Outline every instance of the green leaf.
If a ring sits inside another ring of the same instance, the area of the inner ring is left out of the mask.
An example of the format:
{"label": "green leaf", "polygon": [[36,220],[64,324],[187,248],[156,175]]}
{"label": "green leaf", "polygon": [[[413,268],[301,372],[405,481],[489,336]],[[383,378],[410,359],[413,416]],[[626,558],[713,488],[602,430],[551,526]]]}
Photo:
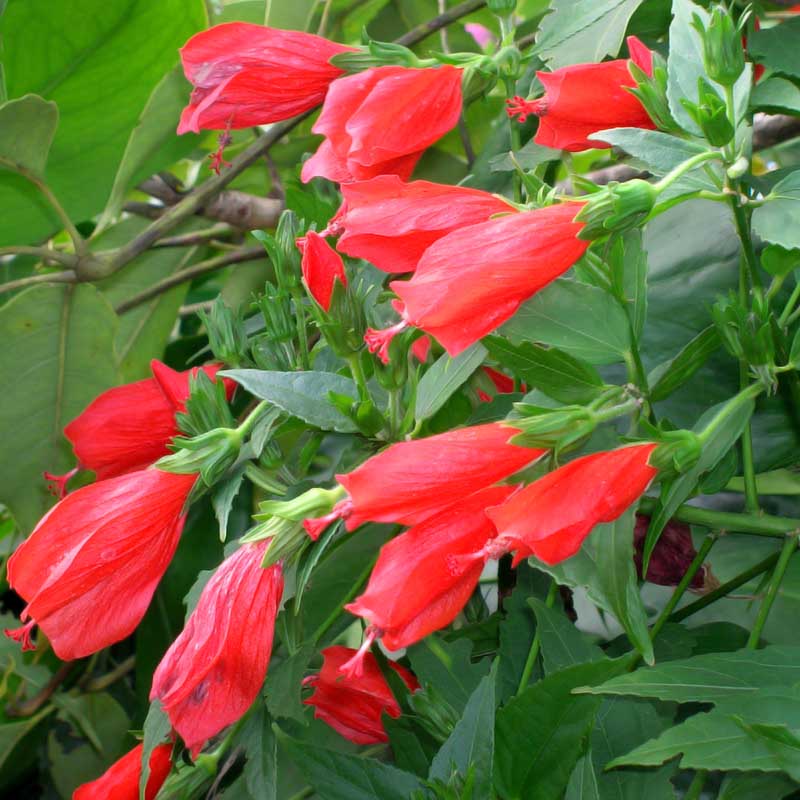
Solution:
{"label": "green leaf", "polygon": [[754,60],[770,69],[796,77],[800,77],[800,55],[797,48],[797,42],[800,35],[800,19],[795,18],[786,20],[775,26],[754,32],[752,36],[748,38],[748,52]]}
{"label": "green leaf", "polygon": [[487,351],[480,342],[477,342],[454,358],[444,354],[425,372],[418,384],[415,409],[415,417],[419,421],[432,417],[484,361]]}
{"label": "green leaf", "polygon": [[463,638],[447,643],[438,636],[434,634],[424,638],[421,642],[410,647],[407,652],[413,671],[422,685],[431,684],[457,712],[461,713],[480,682],[489,672],[490,664],[485,660],[471,663],[472,645],[468,640]]}
{"label": "green leaf", "polygon": [[93,286],[37,286],[17,295],[0,309],[0,335],[3,341],[15,344],[1,349],[0,368],[8,378],[0,414],[0,435],[7,453],[14,453],[16,457],[4,459],[0,471],[0,498],[9,508],[23,531],[30,530],[52,502],[42,477],[43,471],[66,472],[74,463],[71,448],[62,435],[63,426],[80,414],[96,396],[118,382],[113,346],[117,320],[108,302]]}
{"label": "green leaf", "polygon": [[591,750],[588,750],[578,761],[569,780],[565,795],[565,800],[601,800]]}
{"label": "green leaf", "polygon": [[[176,315],[187,294],[189,283],[176,286],[121,315],[115,342],[115,347],[122,380],[128,382],[151,376],[149,362],[154,358],[161,358],[175,324]],[[112,276],[96,284],[114,307],[147,289],[164,278],[187,267],[197,255],[198,247],[184,248],[157,248],[146,251]],[[93,240],[94,251],[113,249],[127,242],[144,229],[148,222],[131,216],[110,228]],[[188,232],[205,226],[200,220],[194,220],[179,228],[179,232]]]}
{"label": "green leaf", "polygon": [[605,659],[605,655],[600,648],[590,642],[562,612],[548,606],[538,599],[533,598],[528,601],[536,616],[541,645],[542,656],[546,675],[571,666]]}
{"label": "green leaf", "polygon": [[561,800],[574,767],[584,750],[599,702],[582,702],[587,697],[571,693],[575,687],[615,674],[625,669],[623,661],[604,661],[574,666],[553,674],[531,686],[504,706],[497,714],[495,756],[495,787],[499,795],[508,800]]}
{"label": "green leaf", "polygon": [[428,776],[429,780],[439,779],[448,784],[453,772],[465,777],[471,767],[475,769],[475,781],[471,797],[475,800],[492,800],[494,742],[496,662],[495,669],[481,681],[470,698],[458,723],[435,757]]}
{"label": "green leaf", "polygon": [[35,746],[46,727],[39,724],[52,713],[53,707],[46,706],[34,715],[14,722],[3,722],[0,726],[0,790],[8,790],[35,761]]}
{"label": "green leaf", "polygon": [[711,653],[640,669],[628,674],[613,678],[605,683],[583,690],[592,693],[652,697],[677,702],[713,702],[735,698],[744,698],[766,688],[791,686],[800,681],[800,647],[768,646],[756,651],[742,650],[729,653]]}
{"label": "green leaf", "polygon": [[753,108],[769,111],[775,113],[800,113],[800,88],[791,81],[781,77],[773,76],[766,80],[760,81],[754,89],[751,101]]}
{"label": "green leaf", "polygon": [[288,752],[297,767],[303,774],[322,800],[395,800],[408,800],[411,794],[422,789],[422,784],[416,776],[373,759],[365,758],[323,748],[315,744],[307,744],[280,733],[280,743]]}
{"label": "green leaf", "polygon": [[[589,137],[611,144],[620,148],[638,161],[643,168],[657,176],[663,176],[690,158],[708,150],[701,144],[658,131],[635,128],[616,128],[599,131]],[[704,185],[713,185],[710,181],[705,180]]]}
{"label": "green leaf", "polygon": [[334,373],[307,371],[291,372],[265,371],[253,369],[224,370],[220,375],[231,378],[257,397],[270,402],[292,415],[320,429],[348,433],[357,432],[356,424],[328,401],[328,392],[353,398],[353,403],[358,395],[357,388],[352,380]]}
{"label": "green leaf", "polygon": [[607,364],[619,362],[630,346],[629,325],[625,311],[601,289],[570,279],[558,279],[521,306],[513,318],[499,329],[501,333],[514,341],[533,341],[561,348],[569,354],[593,364]]}
{"label": "green leaf", "polygon": [[635,510],[632,506],[628,511],[612,523],[602,526],[604,530],[595,538],[599,588],[607,599],[615,616],[623,626],[629,639],[648,664],[653,663],[654,657],[647,622],[647,616],[641,599],[634,561],[633,535],[635,522]]}
{"label": "green leaf", "polygon": [[211,500],[215,515],[219,523],[219,529],[220,541],[225,542],[227,538],[228,521],[233,504],[240,490],[244,477],[244,466],[240,466],[231,475],[214,487]]}
{"label": "green leaf", "polygon": [[702,331],[689,342],[671,359],[655,368],[648,377],[651,387],[650,397],[652,401],[657,402],[666,398],[681,386],[707,362],[711,355],[720,348],[721,342],[716,326],[710,325]]}
{"label": "green leaf", "polygon": [[483,340],[491,356],[508,368],[519,378],[529,385],[530,389],[535,388],[563,404],[586,403],[597,397],[604,387],[604,382],[598,372],[590,365],[556,348],[547,348],[526,342],[515,345],[499,336],[490,336]]}
{"label": "green leaf", "polygon": [[607,55],[616,56],[620,49],[628,22],[643,0],[553,0],[550,6],[551,12],[542,20],[536,42],[536,53],[554,69],[571,64],[600,62]]}
{"label": "green leaf", "polygon": [[311,644],[304,644],[298,650],[281,662],[271,667],[268,672],[265,687],[266,701],[269,712],[273,717],[294,719],[302,723],[306,723],[305,707],[302,703],[301,697],[302,679],[317,649]]}
{"label": "green leaf", "polygon": [[43,176],[51,144],[57,128],[59,119],[58,108],[55,103],[46,101],[37,95],[29,94],[19,99],[7,101],[0,106],[0,166],[13,170],[25,170],[39,177]]}
{"label": "green leaf", "polygon": [[725,776],[717,800],[752,800],[752,798],[783,798],[797,790],[797,785],[786,777],[778,774],[753,773],[731,773]]}
{"label": "green leaf", "polygon": [[139,782],[139,800],[144,800],[145,790],[150,773],[150,759],[155,748],[169,737],[172,728],[169,718],[163,710],[160,702],[157,698],[151,702],[144,724],[143,731],[142,767]]}
{"label": "green leaf", "polygon": [[546,162],[560,159],[563,151],[539,145],[532,139],[516,152],[511,151],[498,154],[489,159],[489,166],[492,172],[514,172],[518,166],[524,170],[529,171]]}
{"label": "green leaf", "polygon": [[[148,0],[66,0],[56,3],[46,0],[11,0],[0,22],[0,37],[4,42],[3,61],[8,97],[17,98],[32,92],[57,103],[61,118],[47,164],[46,181],[74,221],[86,220],[101,211],[107,199],[130,136],[155,85],[178,63],[178,50],[193,33],[208,26],[203,0],[162,0],[156,13]],[[0,207],[16,209],[0,221],[0,245],[36,242],[62,226],[55,214],[41,201],[35,188],[16,175],[1,175],[0,180]],[[189,87],[187,83],[184,95],[188,101]]]}
{"label": "green leaf", "polygon": [[259,704],[255,713],[247,719],[241,733],[241,739],[244,745],[246,760],[243,772],[247,792],[251,800],[278,800],[277,787],[278,766],[277,737],[272,727],[272,720],[263,705]]}
{"label": "green leaf", "polygon": [[99,229],[106,227],[113,218],[119,215],[128,192],[142,180],[188,155],[198,144],[201,137],[195,134],[177,135],[175,131],[180,112],[187,102],[187,82],[179,66],[165,75],[154,88],[141,113],[137,124],[131,133],[121,160],[104,210],[98,224]]}
{"label": "green leaf", "polygon": [[797,222],[800,217],[800,170],[792,173],[777,184],[766,198],[766,202],[754,210],[752,217],[752,229],[762,239],[789,249],[800,248],[800,233]]}
{"label": "green leaf", "polygon": [[641,230],[634,229],[615,239],[613,251],[617,261],[612,261],[613,267],[618,270],[621,278],[621,295],[626,299],[626,307],[634,335],[637,340],[641,338],[647,317],[648,303],[647,293],[648,261]]}

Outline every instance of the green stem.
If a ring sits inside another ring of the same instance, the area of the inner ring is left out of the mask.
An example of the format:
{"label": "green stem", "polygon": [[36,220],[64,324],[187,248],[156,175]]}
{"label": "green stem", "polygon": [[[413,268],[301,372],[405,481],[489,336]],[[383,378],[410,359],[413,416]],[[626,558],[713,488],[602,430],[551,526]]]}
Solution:
{"label": "green stem", "polygon": [[742,586],[771,568],[778,561],[779,553],[774,553],[768,557],[732,579],[721,585],[716,589],[701,597],[672,614],[669,620],[671,622],[679,622],[691,616]]}
{"label": "green stem", "polygon": [[705,151],[690,158],[680,164],[657,182],[652,185],[660,194],[662,192],[685,174],[693,169],[700,164],[712,160],[718,160],[722,158],[721,154],[717,151]]}
{"label": "green stem", "polygon": [[360,400],[371,400],[365,375],[362,366],[360,357],[358,353],[353,353],[347,360],[352,376],[357,385],[359,392]]}
{"label": "green stem", "polygon": [[[741,447],[746,510],[751,513],[758,513],[759,509],[758,489],[757,488],[751,425],[749,421],[744,428],[740,441]],[[740,382],[743,386],[747,386],[747,365],[740,363]]]}
{"label": "green stem", "polygon": [[750,649],[757,649],[760,637],[778,592],[790,560],[798,544],[797,534],[791,534],[786,538],[768,588],[766,596],[763,600],[746,646]]}
{"label": "green stem", "polygon": [[695,774],[693,779],[684,797],[684,800],[699,800],[709,773],[705,770],[698,770]]}
{"label": "green stem", "polygon": [[650,631],[650,639],[654,640],[675,609],[677,605],[690,585],[695,575],[702,566],[708,554],[719,536],[719,533],[713,532],[706,536],[698,552],[681,580],[676,587],[672,595],[657,619]]}
{"label": "green stem", "polygon": [[[521,147],[521,134],[519,124],[513,118],[509,118],[510,140],[512,153],[517,153]],[[516,203],[522,203],[522,182],[521,177],[515,169],[513,175],[513,185],[514,199]],[[509,98],[513,97],[516,91],[515,81],[510,77],[504,79],[506,92]]]}
{"label": "green stem", "polygon": [[260,418],[267,409],[271,408],[271,404],[267,401],[260,401],[253,409],[244,421],[236,428],[241,440],[250,433]]}
{"label": "green stem", "polygon": [[295,318],[299,345],[300,355],[300,361],[299,365],[302,370],[310,370],[310,365],[306,315],[303,300],[303,294],[300,290],[296,288],[291,293],[294,300]]}
{"label": "green stem", "polygon": [[[743,533],[782,538],[788,533],[800,530],[800,519],[781,517],[764,514],[744,514],[711,510],[689,505],[680,505],[673,514],[672,518],[686,523],[700,525],[715,530],[723,530],[730,533]],[[659,500],[649,497],[643,497],[639,507],[641,513],[651,515],[659,509]]]}
{"label": "green stem", "polygon": [[754,294],[760,295],[762,291],[762,286],[758,268],[758,264],[750,232],[749,222],[744,208],[738,203],[738,190],[736,195],[730,197],[730,203],[733,213],[737,233],[742,245],[742,250],[750,284]]}
{"label": "green stem", "polygon": [[389,406],[388,410],[389,416],[389,433],[392,440],[396,437],[401,427],[403,415],[402,412],[402,389],[398,388],[394,388],[389,391]]}
{"label": "green stem", "polygon": [[764,387],[760,384],[753,384],[744,388],[722,408],[706,427],[702,432],[697,435],[703,445],[716,433],[718,429],[727,419],[732,414],[739,409],[740,406],[756,398],[762,392]]}
{"label": "green stem", "polygon": [[[518,695],[528,686],[539,652],[541,644],[541,639],[539,626],[537,625],[536,632],[527,657],[516,693]],[[553,606],[558,589],[558,584],[552,580],[545,601],[546,606],[549,608]]]}
{"label": "green stem", "polygon": [[251,482],[255,484],[268,493],[280,495],[285,495],[286,491],[286,486],[276,481],[274,481],[267,476],[254,464],[250,461],[245,468],[245,474]]}
{"label": "green stem", "polygon": [[647,217],[647,221],[649,221],[675,206],[692,199],[702,199],[719,202],[728,202],[728,195],[721,192],[714,192],[707,190],[697,190],[697,191],[676,196],[655,205],[653,209]]}
{"label": "green stem", "polygon": [[0,257],[11,255],[25,255],[37,257],[45,261],[53,261],[68,267],[74,267],[78,260],[73,254],[60,252],[47,247],[25,246],[9,246],[7,247],[0,247]]}
{"label": "green stem", "polygon": [[778,325],[782,328],[786,326],[794,308],[800,298],[800,280],[796,285],[778,319]]}

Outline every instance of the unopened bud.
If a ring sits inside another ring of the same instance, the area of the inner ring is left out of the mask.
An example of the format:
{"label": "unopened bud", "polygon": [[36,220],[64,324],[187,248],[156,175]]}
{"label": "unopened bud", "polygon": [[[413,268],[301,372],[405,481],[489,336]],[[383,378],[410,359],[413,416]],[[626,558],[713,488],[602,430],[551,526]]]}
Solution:
{"label": "unopened bud", "polygon": [[702,441],[696,433],[685,430],[662,433],[662,442],[653,452],[648,459],[649,464],[660,471],[673,470],[679,473],[684,472],[693,466],[699,459],[702,452]]}
{"label": "unopened bud", "polygon": [[213,486],[237,459],[242,442],[242,437],[236,429],[218,428],[191,438],[177,436],[170,445],[176,452],[157,461],[155,466],[164,471],[182,474],[199,473],[206,486]]}
{"label": "unopened bud", "polygon": [[328,490],[318,487],[313,488],[290,500],[284,501],[264,501],[259,506],[260,512],[253,517],[258,520],[267,520],[272,517],[295,521],[301,521],[307,517],[316,517],[324,515],[330,512],[335,504],[345,496],[344,488],[338,487]]}
{"label": "unopened bud", "polygon": [[598,192],[588,197],[586,203],[574,220],[585,224],[579,234],[580,238],[586,240],[596,239],[615,232],[620,232],[636,227],[642,223],[653,209],[658,195],[657,189],[646,180],[636,179],[624,183],[612,182]]}
{"label": "unopened bud", "polygon": [[516,410],[528,416],[512,420],[508,423],[521,432],[509,440],[516,445],[562,451],[578,441],[590,435],[596,427],[595,413],[590,409],[576,405],[552,409],[520,403],[515,405]]}
{"label": "unopened bud", "polygon": [[684,99],[681,102],[702,131],[705,138],[712,146],[719,147],[726,145],[733,139],[735,131],[729,119],[727,105],[708,82],[701,77],[698,81],[698,100],[696,104]]}
{"label": "unopened bud", "polygon": [[741,39],[741,34],[728,11],[722,6],[716,6],[711,13],[707,28],[703,23],[699,16],[695,14],[693,24],[703,40],[703,57],[706,73],[714,81],[724,86],[733,86],[745,68],[744,50]]}

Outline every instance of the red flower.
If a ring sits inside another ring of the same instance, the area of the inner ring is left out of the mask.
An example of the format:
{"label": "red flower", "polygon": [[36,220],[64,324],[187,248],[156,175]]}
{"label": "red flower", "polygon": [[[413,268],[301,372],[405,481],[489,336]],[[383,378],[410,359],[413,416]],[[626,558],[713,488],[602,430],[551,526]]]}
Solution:
{"label": "red flower", "polygon": [[177,132],[181,134],[191,131],[243,128],[287,119],[313,108],[322,102],[330,83],[344,73],[328,61],[334,56],[354,49],[308,33],[278,29],[240,22],[233,22],[212,27],[193,36],[180,51],[185,76],[194,86],[189,105],[183,110]]}
{"label": "red flower", "polygon": [[498,537],[492,545],[496,557],[500,547],[505,551],[516,550],[514,564],[532,555],[548,564],[556,564],[574,555],[595,525],[615,520],[644,492],[657,473],[646,461],[657,445],[648,443],[591,454],[572,461],[537,480],[516,494],[503,504],[487,510],[487,514],[497,527]]}
{"label": "red flower", "polygon": [[393,174],[408,179],[423,151],[455,126],[462,111],[461,70],[451,66],[417,69],[394,66],[382,66],[339,79],[332,84],[323,104],[322,111],[312,130],[327,137],[315,154],[303,165],[302,178],[305,183],[317,176],[341,183],[364,180],[383,174]]}
{"label": "red flower", "polygon": [[[634,559],[638,575],[652,583],[664,586],[675,586],[680,582],[697,554],[693,544],[690,527],[684,523],[671,519],[664,528],[651,555],[646,576],[642,575],[643,551],[650,518],[637,513],[634,534]],[[708,565],[703,565],[694,576],[690,584],[691,589],[699,590],[705,587],[709,579],[715,582]]]}
{"label": "red flower", "polygon": [[576,237],[583,225],[573,220],[582,204],[572,202],[504,216],[457,230],[442,238],[426,250],[411,281],[393,281],[390,285],[402,301],[395,306],[402,315],[402,322],[383,331],[368,330],[365,339],[371,352],[377,352],[384,362],[388,361],[388,348],[392,337],[410,325],[421,328],[438,340],[451,356],[455,356],[508,320],[525,300],[569,269],[584,253],[589,243]]}
{"label": "red flower", "polygon": [[[315,707],[314,717],[322,720],[351,742],[362,745],[389,741],[381,717],[384,712],[396,720],[401,714],[401,709],[384,677],[373,654],[366,654],[363,663],[363,672],[360,678],[347,678],[340,673],[340,668],[358,652],[344,646],[333,646],[321,651],[324,659],[322,668],[318,674],[307,677],[302,684],[314,686],[315,692],[302,702]],[[399,676],[412,693],[420,686],[413,674],[394,661],[389,660],[389,665]]]}
{"label": "red flower", "polygon": [[343,185],[344,214],[336,218],[337,230],[344,230],[336,248],[350,256],[366,259],[387,273],[413,272],[426,249],[447,234],[465,226],[485,221],[495,214],[515,212],[514,208],[500,198],[483,191],[463,187],[442,185],[424,181],[405,183],[396,175],[381,175],[371,180]]}
{"label": "red flower", "polygon": [[[94,781],[80,785],[72,795],[72,800],[138,800],[143,746],[139,744],[116,762],[101,776]],[[145,792],[145,800],[154,800],[170,771],[172,744],[161,744],[154,749],[150,758],[150,772]]]}
{"label": "red flower", "polygon": [[309,231],[306,236],[297,239],[296,244],[302,255],[301,267],[304,280],[309,292],[317,303],[326,311],[330,311],[330,305],[336,278],[346,287],[347,279],[342,259],[319,234],[313,231]]}
{"label": "red flower", "polygon": [[[200,368],[178,373],[159,361],[153,360],[150,366],[155,377],[113,388],[100,395],[77,417],[64,428],[64,434],[73,445],[75,453],[82,467],[93,470],[100,480],[145,468],[169,452],[167,445],[179,432],[175,419],[176,413],[184,411],[190,391],[190,378],[197,375]],[[221,368],[219,364],[202,367],[203,371],[212,379]],[[232,395],[236,384],[226,379],[225,384],[228,397]]]}
{"label": "red flower", "polygon": [[130,635],[143,617],[155,589],[175,552],[184,522],[183,509],[197,476],[173,474],[150,468],[92,484],[69,494],[48,512],[29,537],[17,549],[8,562],[8,582],[27,602],[21,618],[31,620],[21,628],[5,634],[23,642],[23,649],[31,649],[30,630],[38,624],[62,661],[87,656]]}
{"label": "red flower", "polygon": [[345,519],[347,529],[351,531],[368,521],[408,524],[412,525],[451,505],[462,502],[465,497],[506,478],[539,458],[545,451],[512,445],[507,442],[516,432],[512,429],[494,422],[450,431],[422,439],[396,443],[374,456],[350,473],[337,475],[337,479],[349,496],[335,506],[332,513],[324,517],[306,520],[304,524],[310,536],[315,539],[335,519]]}
{"label": "red flower", "polygon": [[[484,366],[481,370],[487,375],[494,385],[496,390],[496,394],[508,394],[514,392],[514,379],[507,375],[489,366]],[[482,390],[478,390],[479,399],[483,402],[490,402],[493,398]],[[521,390],[525,391],[524,383]]]}
{"label": "red flower", "polygon": [[283,592],[282,567],[277,565],[264,569],[261,565],[269,540],[242,546],[222,563],[206,585],[182,632],[166,653],[155,672],[149,699],[159,698],[173,726],[195,756],[206,741],[240,718],[254,702],[265,679],[272,649],[275,619]]}
{"label": "red flower", "polygon": [[[637,86],[631,73],[628,58],[594,64],[585,64],[563,67],[552,72],[536,72],[545,89],[545,95],[532,102],[518,96],[509,101],[508,116],[519,116],[521,123],[530,114],[539,115],[540,123],[533,140],[539,145],[573,151],[611,146],[602,142],[588,139],[589,135],[601,130],[620,127],[651,129],[656,127],[640,102],[628,89]],[[652,52],[635,37],[628,37],[627,41],[631,60],[646,73],[652,76]]]}
{"label": "red flower", "polygon": [[[384,645],[392,650],[410,645],[453,621],[474,591],[489,555],[484,549],[489,541],[496,535],[496,530],[485,513],[487,507],[504,502],[517,490],[515,486],[497,486],[481,490],[419,523],[383,546],[364,593],[345,607],[350,612],[366,619],[370,624],[362,651],[376,638],[381,638]],[[357,655],[342,668],[357,673],[361,666]]]}

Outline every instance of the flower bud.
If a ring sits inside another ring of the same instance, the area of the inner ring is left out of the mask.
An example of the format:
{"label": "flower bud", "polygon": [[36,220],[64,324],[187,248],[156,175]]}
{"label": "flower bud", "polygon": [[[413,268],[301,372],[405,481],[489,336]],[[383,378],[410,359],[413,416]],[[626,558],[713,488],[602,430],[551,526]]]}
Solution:
{"label": "flower bud", "polygon": [[686,430],[671,431],[661,434],[662,442],[650,456],[649,463],[659,470],[667,470],[672,469],[680,473],[684,472],[696,463],[702,452],[702,441],[696,433]]}
{"label": "flower bud", "polygon": [[743,72],[745,64],[744,50],[741,39],[741,34],[729,13],[723,6],[716,6],[713,10],[706,28],[698,15],[694,15],[693,25],[700,34],[703,42],[703,57],[706,73],[714,81],[724,86],[732,86]]}
{"label": "flower bud", "polygon": [[727,105],[708,82],[701,77],[698,81],[698,103],[696,104],[684,99],[680,101],[701,129],[706,139],[712,146],[719,147],[725,146],[733,139],[735,131],[728,117]]}
{"label": "flower bud", "polygon": [[576,222],[586,223],[578,235],[582,240],[590,240],[600,238],[612,232],[620,232],[639,226],[653,209],[658,195],[657,189],[645,180],[636,179],[622,183],[611,182],[604,188],[587,198],[586,204],[575,218]]}
{"label": "flower bud", "polygon": [[553,409],[518,403],[514,409],[527,415],[521,419],[514,419],[511,424],[522,432],[510,439],[511,443],[524,446],[556,450],[562,452],[572,444],[590,435],[596,426],[595,413],[590,409],[576,405]]}
{"label": "flower bud", "polygon": [[203,482],[209,487],[217,482],[238,457],[243,438],[236,429],[218,428],[194,437],[176,437],[171,445],[177,451],[159,460],[156,465],[160,470],[180,474],[189,474],[200,473]]}

